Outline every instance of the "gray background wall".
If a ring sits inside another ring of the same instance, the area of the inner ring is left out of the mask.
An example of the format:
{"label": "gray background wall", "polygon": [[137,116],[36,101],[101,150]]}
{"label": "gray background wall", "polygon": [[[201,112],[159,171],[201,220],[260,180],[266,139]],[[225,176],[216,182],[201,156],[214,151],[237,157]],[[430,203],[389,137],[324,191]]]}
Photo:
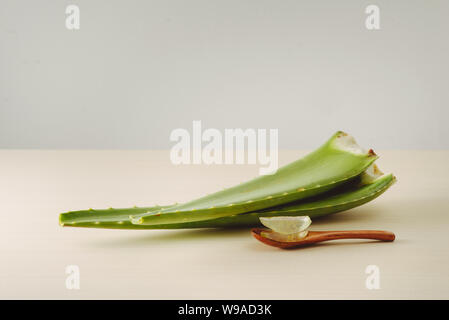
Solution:
{"label": "gray background wall", "polygon": [[[281,148],[313,148],[338,129],[353,133],[363,144],[381,148],[449,148],[448,109],[449,1],[342,1],[208,0],[112,1],[98,0],[48,1],[0,0],[0,148],[169,148],[174,144],[168,140],[171,130],[179,127],[191,128],[192,120],[202,120],[204,127],[225,128],[278,128]],[[368,31],[365,27],[365,7],[370,4],[380,5],[381,13],[381,31]],[[65,6],[77,3],[81,12],[81,30],[71,32],[65,28]]]}

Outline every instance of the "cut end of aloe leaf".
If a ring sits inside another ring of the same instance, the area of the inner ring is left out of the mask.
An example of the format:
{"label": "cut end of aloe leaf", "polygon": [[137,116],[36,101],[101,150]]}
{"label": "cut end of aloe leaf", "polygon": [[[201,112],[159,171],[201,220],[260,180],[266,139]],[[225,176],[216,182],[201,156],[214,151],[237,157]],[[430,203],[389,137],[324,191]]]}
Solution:
{"label": "cut end of aloe leaf", "polygon": [[63,213],[59,215],[59,221],[58,221],[60,226],[63,227],[65,226],[65,214],[66,214],[68,213]]}
{"label": "cut end of aloe leaf", "polygon": [[384,173],[380,170],[376,164],[371,164],[361,175],[361,184],[363,185],[372,183],[384,175]]}
{"label": "cut end of aloe leaf", "polygon": [[306,230],[310,226],[312,222],[309,216],[278,216],[276,217],[260,217],[260,221],[263,225],[277,233],[286,235],[293,234],[297,234],[302,232]]}
{"label": "cut end of aloe leaf", "polygon": [[369,149],[368,151],[360,146],[356,141],[354,137],[349,134],[342,131],[338,131],[335,136],[335,138],[332,143],[334,147],[340,150],[354,154],[358,155],[362,155],[377,156],[373,150]]}

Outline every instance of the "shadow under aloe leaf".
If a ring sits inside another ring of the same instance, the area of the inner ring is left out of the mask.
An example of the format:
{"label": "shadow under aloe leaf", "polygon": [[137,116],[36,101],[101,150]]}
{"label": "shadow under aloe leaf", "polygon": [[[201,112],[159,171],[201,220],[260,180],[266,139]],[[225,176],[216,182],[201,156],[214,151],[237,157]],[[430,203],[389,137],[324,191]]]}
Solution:
{"label": "shadow under aloe leaf", "polygon": [[366,208],[359,208],[355,209],[349,210],[348,211],[315,218],[312,225],[313,227],[318,226],[322,224],[336,223],[355,222],[359,222],[370,221],[378,215],[379,210],[377,210]]}
{"label": "shadow under aloe leaf", "polygon": [[192,241],[200,239],[222,238],[223,240],[231,238],[248,236],[251,237],[250,232],[250,228],[216,229],[209,228],[211,229],[193,229],[171,230],[154,230],[142,231],[146,233],[138,236],[126,237],[119,237],[121,238],[114,237],[107,241],[96,242],[96,245],[103,247],[137,246],[144,245],[157,245],[165,243]]}

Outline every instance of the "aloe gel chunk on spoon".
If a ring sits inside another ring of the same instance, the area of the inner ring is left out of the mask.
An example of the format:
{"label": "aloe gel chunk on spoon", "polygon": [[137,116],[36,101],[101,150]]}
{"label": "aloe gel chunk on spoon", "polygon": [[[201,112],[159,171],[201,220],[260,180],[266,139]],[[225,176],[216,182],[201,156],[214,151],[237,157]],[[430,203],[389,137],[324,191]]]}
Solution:
{"label": "aloe gel chunk on spoon", "polygon": [[297,241],[306,237],[308,233],[308,228],[312,222],[309,216],[276,216],[274,217],[260,217],[260,222],[266,227],[272,230],[271,232],[262,232],[262,236],[278,241]]}

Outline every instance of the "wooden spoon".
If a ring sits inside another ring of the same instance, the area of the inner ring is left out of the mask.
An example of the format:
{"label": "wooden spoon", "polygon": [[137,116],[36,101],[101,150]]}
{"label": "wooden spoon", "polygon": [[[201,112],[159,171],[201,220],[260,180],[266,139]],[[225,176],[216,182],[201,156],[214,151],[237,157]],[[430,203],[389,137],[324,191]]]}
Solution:
{"label": "wooden spoon", "polygon": [[284,249],[297,247],[314,244],[315,243],[332,240],[347,239],[370,239],[390,242],[395,240],[395,234],[389,231],[371,230],[359,230],[337,231],[309,231],[307,236],[300,240],[292,242],[290,241],[278,241],[267,238],[261,235],[262,232],[272,232],[270,229],[255,228],[251,230],[253,236],[258,240],[268,245]]}

